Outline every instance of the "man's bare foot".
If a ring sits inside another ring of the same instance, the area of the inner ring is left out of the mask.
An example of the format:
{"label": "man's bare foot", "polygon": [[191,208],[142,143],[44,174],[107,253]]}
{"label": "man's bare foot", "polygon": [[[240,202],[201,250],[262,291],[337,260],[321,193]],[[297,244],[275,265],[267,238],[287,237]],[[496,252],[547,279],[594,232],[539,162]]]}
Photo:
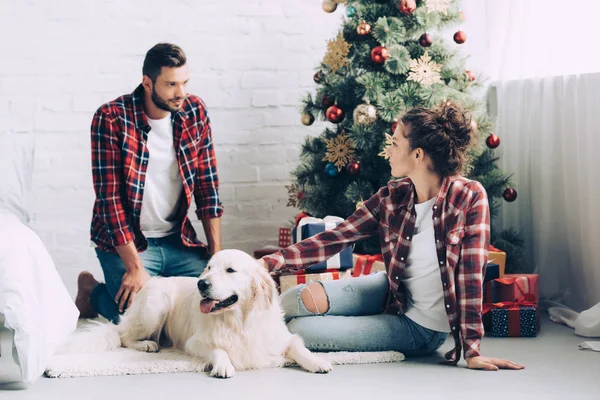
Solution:
{"label": "man's bare foot", "polygon": [[95,279],[91,273],[84,271],[79,274],[78,279],[78,291],[75,302],[76,306],[80,312],[79,318],[96,318],[98,315],[96,311],[93,308],[90,302],[90,296],[93,290],[99,283]]}

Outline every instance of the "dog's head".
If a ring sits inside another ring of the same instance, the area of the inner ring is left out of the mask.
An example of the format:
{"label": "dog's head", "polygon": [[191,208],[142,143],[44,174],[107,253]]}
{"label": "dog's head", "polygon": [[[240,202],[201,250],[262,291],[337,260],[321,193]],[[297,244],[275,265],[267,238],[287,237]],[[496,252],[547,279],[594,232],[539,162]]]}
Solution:
{"label": "dog's head", "polygon": [[212,257],[198,282],[198,289],[201,297],[200,310],[204,313],[219,313],[235,309],[238,305],[247,306],[270,307],[277,297],[277,292],[275,284],[268,272],[251,256],[239,250],[222,250]]}

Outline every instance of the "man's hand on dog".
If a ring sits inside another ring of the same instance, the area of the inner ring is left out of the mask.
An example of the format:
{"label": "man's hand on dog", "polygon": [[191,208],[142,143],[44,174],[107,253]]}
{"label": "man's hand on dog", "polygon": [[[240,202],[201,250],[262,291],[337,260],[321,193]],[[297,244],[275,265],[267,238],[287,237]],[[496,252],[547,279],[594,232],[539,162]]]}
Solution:
{"label": "man's hand on dog", "polygon": [[131,306],[134,297],[151,278],[147,271],[143,267],[139,267],[127,271],[123,277],[122,280],[121,286],[116,296],[115,300],[119,305],[119,312],[123,312],[127,308]]}

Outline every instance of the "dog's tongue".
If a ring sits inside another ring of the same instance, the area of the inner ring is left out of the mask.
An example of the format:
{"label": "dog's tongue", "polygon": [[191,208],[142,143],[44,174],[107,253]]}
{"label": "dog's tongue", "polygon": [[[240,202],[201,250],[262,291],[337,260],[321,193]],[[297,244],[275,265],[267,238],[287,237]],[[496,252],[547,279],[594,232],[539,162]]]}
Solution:
{"label": "dog's tongue", "polygon": [[200,309],[202,313],[210,313],[214,307],[218,302],[217,300],[209,299],[205,298],[201,300],[200,305]]}

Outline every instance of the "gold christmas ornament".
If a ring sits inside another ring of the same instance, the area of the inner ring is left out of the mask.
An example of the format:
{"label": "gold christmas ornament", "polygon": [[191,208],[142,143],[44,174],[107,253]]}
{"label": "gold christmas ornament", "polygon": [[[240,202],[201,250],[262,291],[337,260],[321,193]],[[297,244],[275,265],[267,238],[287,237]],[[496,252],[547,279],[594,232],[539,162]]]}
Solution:
{"label": "gold christmas ornament", "polygon": [[302,113],[301,120],[302,124],[306,126],[309,126],[313,124],[315,120],[315,117],[310,113],[304,113],[303,115]]}
{"label": "gold christmas ornament", "polygon": [[301,195],[302,193],[299,187],[296,183],[291,184],[293,185],[285,186],[285,187],[288,191],[288,201],[287,206],[290,207],[297,207],[302,196]]}
{"label": "gold christmas ornament", "polygon": [[385,158],[387,161],[390,157],[389,150],[391,147],[393,143],[393,137],[387,133],[385,133],[385,144],[383,149],[378,155]]}
{"label": "gold christmas ornament", "polygon": [[363,207],[364,205],[364,201],[361,199],[360,201],[356,203],[356,210],[357,210]]}
{"label": "gold christmas ornament", "polygon": [[327,147],[326,154],[323,160],[333,163],[339,171],[349,163],[354,160],[356,146],[354,141],[348,137],[344,132],[331,139],[324,139]]}
{"label": "gold christmas ornament", "polygon": [[322,5],[323,10],[328,13],[332,13],[336,11],[338,4],[336,1],[332,0],[323,0]]}
{"label": "gold christmas ornament", "polygon": [[349,61],[347,57],[348,54],[352,45],[346,42],[344,38],[342,33],[340,32],[336,38],[329,41],[327,47],[327,51],[323,60],[323,63],[329,67],[334,73],[344,66],[348,65]]}
{"label": "gold christmas ornament", "polygon": [[372,26],[364,21],[360,23],[357,28],[357,33],[360,35],[367,35],[371,32]]}
{"label": "gold christmas ornament", "polygon": [[355,109],[353,113],[353,118],[355,122],[361,125],[369,125],[375,123],[377,118],[377,114],[376,107],[370,104],[359,104]]}
{"label": "gold christmas ornament", "polygon": [[412,59],[410,62],[410,72],[407,79],[417,82],[424,86],[429,86],[435,83],[442,83],[440,73],[442,66],[432,61],[427,51],[418,59]]}

